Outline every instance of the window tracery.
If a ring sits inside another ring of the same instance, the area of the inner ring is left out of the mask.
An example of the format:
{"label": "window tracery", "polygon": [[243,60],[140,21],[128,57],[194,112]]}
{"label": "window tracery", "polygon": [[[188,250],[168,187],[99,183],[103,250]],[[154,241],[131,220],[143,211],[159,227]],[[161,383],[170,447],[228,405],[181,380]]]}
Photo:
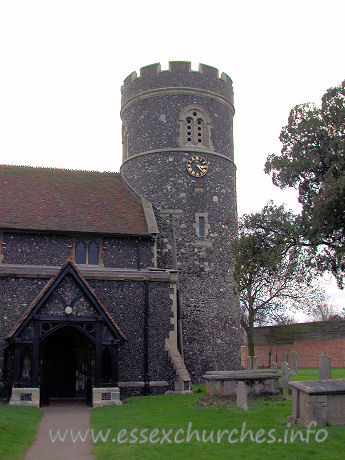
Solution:
{"label": "window tracery", "polygon": [[101,262],[101,240],[75,239],[73,247],[74,251],[73,258],[76,264],[97,265],[102,265]]}
{"label": "window tracery", "polygon": [[183,111],[179,120],[180,128],[180,133],[179,142],[181,147],[188,146],[195,146],[201,148],[207,148],[213,150],[210,134],[210,130],[211,126],[208,117],[204,111],[197,107],[187,107]]}

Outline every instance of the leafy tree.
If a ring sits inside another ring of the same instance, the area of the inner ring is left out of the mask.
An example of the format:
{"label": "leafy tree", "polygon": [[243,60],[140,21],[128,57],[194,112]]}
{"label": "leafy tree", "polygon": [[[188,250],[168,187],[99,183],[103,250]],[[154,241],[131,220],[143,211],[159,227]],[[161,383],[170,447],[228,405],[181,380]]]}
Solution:
{"label": "leafy tree", "polygon": [[336,277],[339,287],[343,287],[343,283],[345,271],[345,81],[338,86],[329,89],[322,98],[321,108],[309,103],[296,106],[290,113],[288,125],[283,128],[280,135],[280,139],[283,145],[280,155],[270,155],[267,159],[265,166],[265,172],[271,174],[273,183],[281,188],[293,187],[299,190],[299,201],[302,205],[302,218],[301,222],[302,234],[305,240],[313,248],[320,270],[330,270]]}
{"label": "leafy tree", "polygon": [[232,244],[235,262],[234,277],[236,284],[235,292],[239,295],[241,307],[241,323],[247,334],[249,354],[254,356],[254,347],[253,332],[254,326],[269,322],[277,322],[277,318],[286,318],[286,313],[295,308],[307,308],[315,299],[319,299],[319,291],[313,288],[313,281],[314,271],[308,261],[305,249],[298,244],[300,217],[295,215],[290,211],[285,211],[283,206],[277,207],[271,201],[259,212],[243,216],[239,221],[239,236]]}

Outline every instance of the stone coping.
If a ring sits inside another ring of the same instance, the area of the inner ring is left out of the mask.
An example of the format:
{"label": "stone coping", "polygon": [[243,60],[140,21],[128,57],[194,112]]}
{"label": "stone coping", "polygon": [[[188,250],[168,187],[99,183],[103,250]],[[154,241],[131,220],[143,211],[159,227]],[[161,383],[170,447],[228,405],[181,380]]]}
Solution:
{"label": "stone coping", "polygon": [[214,373],[206,373],[203,377],[207,380],[213,380],[211,381],[220,380],[224,381],[237,380],[257,380],[270,378],[273,379],[279,379],[280,375],[276,371],[262,370],[245,370],[241,371],[222,371]]}
{"label": "stone coping", "polygon": [[234,373],[238,374],[242,373],[242,374],[255,372],[256,373],[271,373],[276,374],[278,371],[276,369],[270,368],[268,369],[247,369],[231,370],[213,371],[209,371],[205,372],[205,375],[213,375],[230,374]]}
{"label": "stone coping", "polygon": [[[176,270],[157,270],[148,268],[139,270],[131,269],[123,269],[107,267],[85,267],[77,265],[84,278],[94,280],[128,280],[141,281],[145,280],[152,281],[164,281],[175,282],[177,278],[177,274]],[[28,265],[14,264],[4,264],[0,263],[0,277],[9,276],[25,278],[53,278],[61,268],[61,266]]]}
{"label": "stone coping", "polygon": [[308,394],[314,395],[321,394],[341,394],[345,393],[345,379],[324,379],[326,380],[303,381],[293,382],[289,382],[289,386],[298,390],[300,390]]}

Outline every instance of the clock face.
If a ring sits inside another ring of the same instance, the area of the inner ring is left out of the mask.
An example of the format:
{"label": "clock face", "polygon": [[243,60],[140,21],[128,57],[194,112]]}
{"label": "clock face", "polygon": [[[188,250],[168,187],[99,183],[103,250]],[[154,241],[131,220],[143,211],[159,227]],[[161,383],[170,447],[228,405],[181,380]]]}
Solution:
{"label": "clock face", "polygon": [[207,173],[208,167],[207,161],[202,157],[200,155],[194,154],[188,160],[186,166],[187,170],[192,176],[197,177],[201,177],[205,175]]}

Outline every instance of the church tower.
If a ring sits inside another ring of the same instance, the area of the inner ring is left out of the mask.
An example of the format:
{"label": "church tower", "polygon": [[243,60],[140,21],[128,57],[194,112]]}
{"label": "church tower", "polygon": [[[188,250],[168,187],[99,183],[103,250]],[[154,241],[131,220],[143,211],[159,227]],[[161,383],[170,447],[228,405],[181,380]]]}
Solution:
{"label": "church tower", "polygon": [[186,366],[194,381],[198,381],[205,371],[239,368],[240,331],[238,298],[233,293],[233,260],[230,250],[230,243],[237,233],[236,193],[233,136],[233,118],[234,114],[232,80],[225,74],[218,76],[218,69],[201,64],[198,71],[192,71],[189,62],[170,62],[169,71],[162,71],[159,64],[150,65],[141,69],[139,78],[135,72],[127,77],[122,88],[123,154],[122,177],[135,192],[152,202],[159,230],[155,252],[157,268],[177,268],[179,273],[179,332],[183,338],[180,342],[180,351],[184,358]]}

